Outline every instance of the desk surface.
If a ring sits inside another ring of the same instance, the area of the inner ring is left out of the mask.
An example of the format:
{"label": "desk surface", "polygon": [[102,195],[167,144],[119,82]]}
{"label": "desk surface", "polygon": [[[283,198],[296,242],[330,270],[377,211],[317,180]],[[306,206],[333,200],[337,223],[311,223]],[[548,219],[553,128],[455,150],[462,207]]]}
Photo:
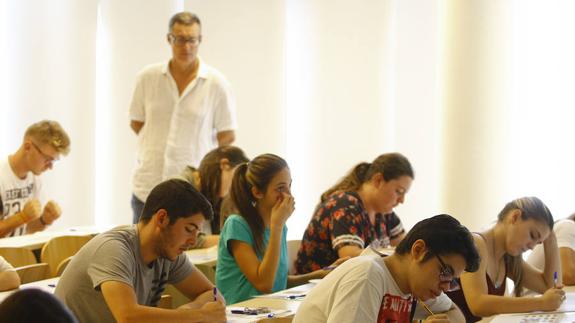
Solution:
{"label": "desk surface", "polygon": [[245,301],[230,305],[227,307],[248,307],[252,308],[261,307],[267,307],[273,310],[288,310],[290,311],[282,315],[278,315],[278,317],[288,317],[293,318],[304,298],[292,299],[288,299],[287,297],[281,298],[271,298],[275,295],[297,295],[306,294],[317,284],[308,283],[269,295],[271,297],[255,297]]}
{"label": "desk surface", "polygon": [[12,290],[0,292],[0,302],[4,301],[10,295],[21,289],[32,288],[37,288],[45,291],[50,293],[54,293],[55,287],[60,277],[55,277],[49,279],[33,282],[21,285],[19,289]]}
{"label": "desk surface", "polygon": [[[482,318],[481,323],[496,322],[516,322],[521,320],[519,319],[515,319],[523,314],[528,314],[526,313],[516,313],[514,314],[505,314],[495,315],[490,317],[486,317]],[[571,311],[574,305],[573,300],[575,296],[575,286],[565,286],[564,289],[566,293],[569,293],[566,300],[556,312],[560,312],[563,310],[567,311]],[[544,311],[539,313],[545,313]],[[550,312],[553,313],[555,312]]]}
{"label": "desk surface", "polygon": [[23,248],[32,250],[41,248],[46,242],[55,237],[69,235],[83,236],[84,235],[95,235],[110,229],[110,227],[87,226],[85,227],[77,227],[51,231],[43,231],[25,235],[12,237],[0,238],[0,247],[4,247]]}

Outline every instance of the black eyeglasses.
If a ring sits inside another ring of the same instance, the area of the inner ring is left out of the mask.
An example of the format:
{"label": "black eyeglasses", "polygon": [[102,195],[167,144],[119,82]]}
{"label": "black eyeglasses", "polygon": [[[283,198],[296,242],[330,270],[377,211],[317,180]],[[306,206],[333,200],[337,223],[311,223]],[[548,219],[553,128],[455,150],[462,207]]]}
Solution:
{"label": "black eyeglasses", "polygon": [[58,160],[58,158],[53,157],[43,152],[34,142],[30,141],[33,146],[41,155],[44,159],[46,163],[52,163]]}
{"label": "black eyeglasses", "polygon": [[193,46],[197,46],[201,41],[201,37],[198,38],[190,37],[189,38],[181,36],[177,36],[173,34],[168,34],[168,37],[171,43],[177,46],[184,46],[188,43],[189,43]]}
{"label": "black eyeglasses", "polygon": [[452,268],[445,264],[445,263],[438,254],[435,254],[435,255],[439,262],[441,267],[439,275],[440,283],[444,284],[449,282],[449,286],[447,291],[451,291],[459,288],[459,285],[454,275]]}

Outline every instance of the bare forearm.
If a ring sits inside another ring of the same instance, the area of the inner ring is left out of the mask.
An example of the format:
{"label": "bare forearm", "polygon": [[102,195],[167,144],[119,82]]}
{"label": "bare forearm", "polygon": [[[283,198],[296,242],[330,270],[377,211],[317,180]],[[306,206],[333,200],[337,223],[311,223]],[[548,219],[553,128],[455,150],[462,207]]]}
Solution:
{"label": "bare forearm", "polygon": [[132,130],[133,130],[135,134],[139,134],[140,131],[144,124],[144,122],[138,121],[134,121],[133,119],[130,123],[130,126]]}
{"label": "bare forearm", "polygon": [[4,237],[11,233],[11,232],[25,223],[22,218],[19,214],[15,214],[11,216],[2,221],[0,221],[0,237]]}
{"label": "bare forearm", "polygon": [[557,284],[562,286],[562,274],[560,260],[560,256],[555,234],[551,233],[549,237],[545,240],[543,244],[545,257],[545,265],[543,273],[542,273],[545,284],[545,288],[541,290],[536,290],[540,293],[544,293],[548,289],[554,287],[555,283],[554,278],[555,273],[557,273]]}
{"label": "bare forearm", "polygon": [[218,132],[217,135],[218,146],[223,146],[232,144],[235,140],[235,133],[232,129],[232,131],[226,131]]}
{"label": "bare forearm", "polygon": [[254,285],[258,291],[265,293],[271,292],[275,279],[276,272],[279,265],[280,252],[282,232],[282,228],[272,228],[270,234],[268,245],[257,271],[259,283]]}
{"label": "bare forearm", "polygon": [[321,279],[326,276],[329,271],[325,270],[318,270],[316,271],[300,275],[290,275],[289,274],[287,283],[288,287],[292,287],[308,283],[310,279]]}
{"label": "bare forearm", "polygon": [[36,219],[29,222],[26,228],[26,232],[29,234],[40,231],[42,231],[47,227],[40,221],[40,217]]}
{"label": "bare forearm", "polygon": [[21,282],[19,277],[16,271],[6,271],[0,273],[0,291],[15,289],[19,287]]}

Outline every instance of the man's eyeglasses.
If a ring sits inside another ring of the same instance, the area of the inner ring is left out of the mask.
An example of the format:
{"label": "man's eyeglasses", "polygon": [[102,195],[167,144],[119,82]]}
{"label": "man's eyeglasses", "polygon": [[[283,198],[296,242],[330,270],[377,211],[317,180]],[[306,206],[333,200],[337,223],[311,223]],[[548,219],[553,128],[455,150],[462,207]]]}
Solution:
{"label": "man's eyeglasses", "polygon": [[177,46],[184,46],[188,43],[192,45],[193,46],[197,46],[201,41],[201,35],[199,38],[178,36],[174,35],[170,33],[169,35],[168,33],[168,38],[171,43]]}
{"label": "man's eyeglasses", "polygon": [[52,163],[58,160],[58,158],[53,157],[43,152],[34,142],[30,141],[33,146],[41,155],[44,159],[46,163]]}
{"label": "man's eyeglasses", "polygon": [[453,271],[451,267],[447,266],[438,254],[435,255],[439,262],[441,267],[439,275],[440,283],[445,284],[445,283],[449,283],[448,291],[456,290],[459,286],[456,279],[455,279]]}

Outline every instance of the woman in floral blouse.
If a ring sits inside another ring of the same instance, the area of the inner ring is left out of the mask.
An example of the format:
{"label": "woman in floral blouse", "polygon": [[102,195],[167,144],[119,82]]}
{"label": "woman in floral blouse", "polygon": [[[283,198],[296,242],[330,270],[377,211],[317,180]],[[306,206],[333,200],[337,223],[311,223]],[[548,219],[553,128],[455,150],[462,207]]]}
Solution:
{"label": "woman in floral blouse", "polygon": [[299,274],[311,272],[325,267],[342,257],[354,257],[360,254],[364,248],[371,244],[375,244],[379,247],[395,246],[404,237],[404,230],[400,220],[393,211],[394,207],[403,202],[414,178],[414,173],[410,163],[406,157],[398,153],[388,153],[379,156],[371,163],[363,162],[354,167],[352,171],[338,183],[321,195],[321,200],[304,234],[296,262],[296,269]]}

